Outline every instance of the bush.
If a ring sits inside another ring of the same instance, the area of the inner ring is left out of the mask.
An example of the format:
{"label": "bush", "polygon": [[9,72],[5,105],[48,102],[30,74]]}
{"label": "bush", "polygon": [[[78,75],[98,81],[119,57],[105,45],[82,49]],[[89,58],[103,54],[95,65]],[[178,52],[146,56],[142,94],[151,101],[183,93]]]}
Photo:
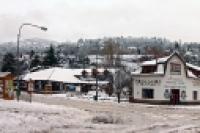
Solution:
{"label": "bush", "polygon": [[113,117],[113,115],[103,114],[102,115],[94,116],[92,119],[92,123],[99,124],[99,123],[106,124],[117,124],[122,123],[122,120],[118,117]]}

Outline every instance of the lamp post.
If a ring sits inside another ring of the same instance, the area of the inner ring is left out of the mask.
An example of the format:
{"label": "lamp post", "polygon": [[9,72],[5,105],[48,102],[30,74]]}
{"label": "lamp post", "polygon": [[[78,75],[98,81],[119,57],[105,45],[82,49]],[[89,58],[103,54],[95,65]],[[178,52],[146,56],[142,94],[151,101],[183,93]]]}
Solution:
{"label": "lamp post", "polygon": [[99,46],[97,41],[97,45],[96,58],[96,93],[95,100],[98,101],[98,58]]}
{"label": "lamp post", "polygon": [[17,96],[17,101],[19,101],[20,92],[19,85],[19,56],[20,58],[19,51],[19,47],[21,34],[22,28],[25,26],[29,26],[34,27],[40,29],[44,31],[47,31],[47,28],[42,26],[35,25],[30,23],[24,23],[20,25],[17,36],[17,73],[16,71],[17,77],[17,91],[16,89],[17,93],[16,92]]}

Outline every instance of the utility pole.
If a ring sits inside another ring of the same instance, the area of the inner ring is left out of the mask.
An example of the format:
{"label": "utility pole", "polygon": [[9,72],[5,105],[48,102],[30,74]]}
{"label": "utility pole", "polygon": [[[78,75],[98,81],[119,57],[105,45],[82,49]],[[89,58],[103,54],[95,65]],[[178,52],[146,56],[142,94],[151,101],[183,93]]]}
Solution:
{"label": "utility pole", "polygon": [[121,68],[119,71],[119,76],[118,74],[119,78],[118,83],[119,81],[117,91],[118,103],[120,103],[120,99],[121,87]]}
{"label": "utility pole", "polygon": [[96,93],[95,100],[98,101],[98,55],[99,49],[98,42],[95,44],[97,45],[96,58],[96,75],[95,73],[96,77]]}
{"label": "utility pole", "polygon": [[117,75],[118,79],[117,83],[118,81],[117,86],[117,93],[118,103],[120,103],[120,99],[121,89],[121,84],[122,80],[121,75],[121,66],[122,68],[121,59],[120,50],[120,46],[118,46],[118,47],[115,60],[115,68],[117,66],[119,69]]}

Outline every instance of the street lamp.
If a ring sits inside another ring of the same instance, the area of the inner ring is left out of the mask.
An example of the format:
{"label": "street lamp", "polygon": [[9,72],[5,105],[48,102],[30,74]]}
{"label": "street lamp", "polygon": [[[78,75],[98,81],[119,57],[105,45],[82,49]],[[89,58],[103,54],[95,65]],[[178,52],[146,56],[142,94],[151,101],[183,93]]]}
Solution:
{"label": "street lamp", "polygon": [[96,58],[96,93],[95,100],[98,101],[98,58],[99,46],[97,41],[96,45],[97,45]]}
{"label": "street lamp", "polygon": [[20,43],[21,32],[23,27],[25,26],[29,26],[37,28],[44,31],[47,31],[47,28],[42,26],[35,25],[30,23],[22,23],[24,24],[20,25],[19,30],[17,36],[17,74],[16,72],[17,76],[17,101],[19,101],[20,92],[19,85],[19,43],[20,45],[19,41]]}

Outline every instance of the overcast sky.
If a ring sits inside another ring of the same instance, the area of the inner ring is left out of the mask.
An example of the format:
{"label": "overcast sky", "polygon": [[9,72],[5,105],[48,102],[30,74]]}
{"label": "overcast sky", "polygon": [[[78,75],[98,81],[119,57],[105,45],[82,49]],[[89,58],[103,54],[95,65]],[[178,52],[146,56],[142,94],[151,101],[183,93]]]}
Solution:
{"label": "overcast sky", "polygon": [[16,41],[16,35],[18,31],[18,27],[25,22],[30,22],[34,24],[43,25],[49,28],[48,32],[43,32],[37,29],[28,27],[24,27],[22,37],[25,38],[34,38],[36,37],[49,39],[59,41],[75,41],[80,38],[97,38],[107,36],[129,36],[138,37],[142,36],[151,37],[156,36],[161,37],[165,37],[173,41],[181,39],[183,41],[200,41],[200,0],[0,0],[0,42],[9,41]]}

